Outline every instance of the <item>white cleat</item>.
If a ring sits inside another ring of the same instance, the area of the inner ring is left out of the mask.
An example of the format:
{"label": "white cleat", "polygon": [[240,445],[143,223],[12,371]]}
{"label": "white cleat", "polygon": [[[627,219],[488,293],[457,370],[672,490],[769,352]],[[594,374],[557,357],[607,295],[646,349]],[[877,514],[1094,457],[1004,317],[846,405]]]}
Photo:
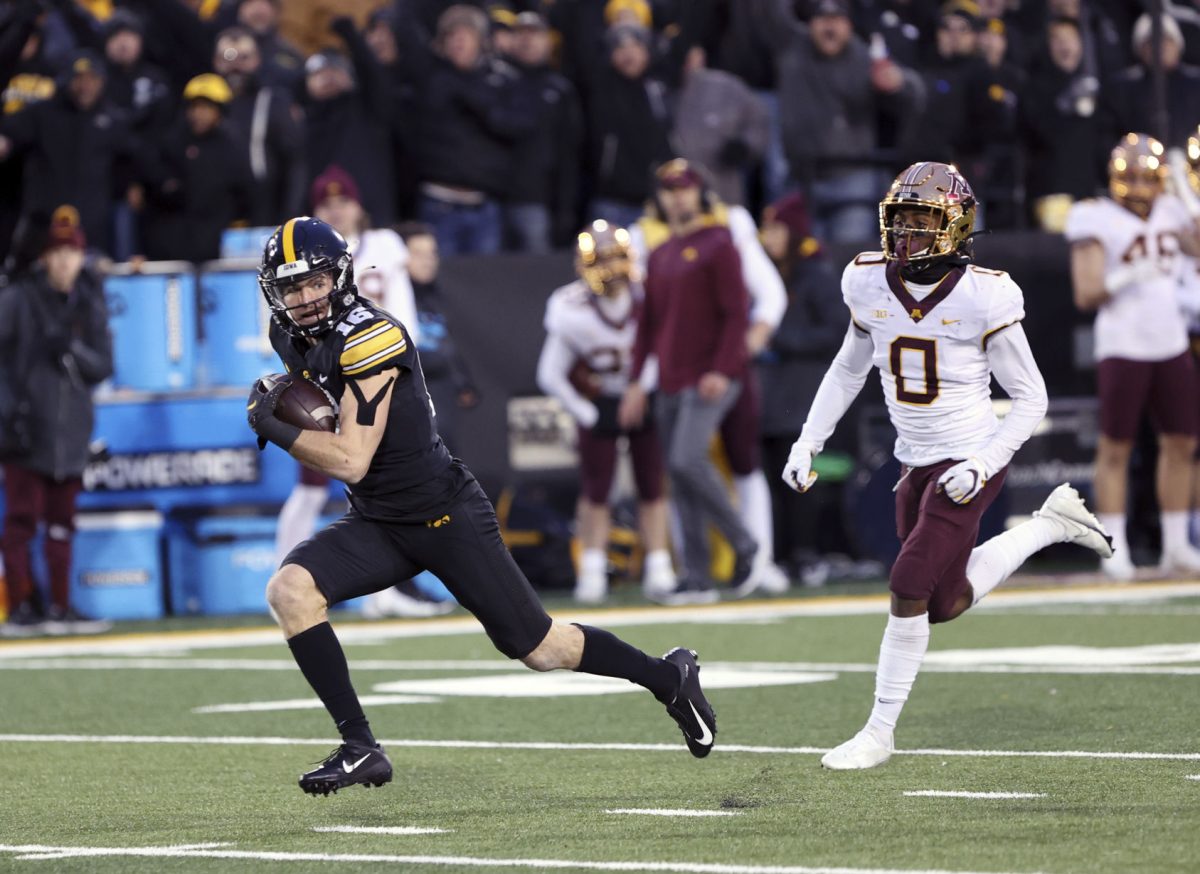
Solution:
{"label": "white cleat", "polygon": [[1160,561],[1159,570],[1165,574],[1192,576],[1200,574],[1200,551],[1190,546],[1184,546],[1168,553],[1164,552]]}
{"label": "white cleat", "polygon": [[854,737],[828,752],[821,760],[822,767],[832,770],[856,770],[876,767],[887,762],[894,751],[893,736],[881,737],[871,727],[864,727]]}
{"label": "white cleat", "polygon": [[454,610],[454,603],[449,601],[441,602],[414,598],[394,588],[388,588],[368,596],[362,611],[364,618],[371,619],[378,619],[390,617],[417,618],[425,618],[447,614]]}
{"label": "white cleat", "polygon": [[651,571],[647,571],[643,579],[642,588],[643,596],[648,599],[658,601],[674,593],[678,585],[677,575],[672,567],[665,567]]}
{"label": "white cleat", "polygon": [[1105,577],[1113,581],[1126,582],[1133,581],[1136,577],[1136,569],[1127,553],[1119,553],[1107,558],[1101,559],[1100,568]]}
{"label": "white cleat", "polygon": [[[1034,516],[1054,519],[1063,524],[1067,534],[1064,542],[1072,542],[1093,550],[1104,559],[1111,559],[1114,553],[1112,539],[1094,514],[1089,511],[1077,491],[1065,482],[1054,489]],[[1132,579],[1132,564],[1126,559],[1130,573]]]}
{"label": "white cleat", "polygon": [[597,573],[583,572],[579,574],[573,594],[574,600],[579,603],[591,605],[603,603],[607,599],[608,589],[607,577],[604,571]]}
{"label": "white cleat", "polygon": [[742,598],[760,590],[765,593],[775,595],[786,593],[790,587],[790,580],[785,572],[772,561],[767,560],[756,566],[747,580],[733,591],[736,598]]}

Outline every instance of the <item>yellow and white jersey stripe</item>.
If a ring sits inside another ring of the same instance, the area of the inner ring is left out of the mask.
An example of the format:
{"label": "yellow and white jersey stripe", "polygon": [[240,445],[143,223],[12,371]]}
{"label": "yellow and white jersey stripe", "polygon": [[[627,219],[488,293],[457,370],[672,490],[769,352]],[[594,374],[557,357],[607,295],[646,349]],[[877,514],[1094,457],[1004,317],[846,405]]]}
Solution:
{"label": "yellow and white jersey stripe", "polygon": [[353,376],[364,373],[405,352],[409,344],[402,329],[389,321],[374,321],[350,334],[345,341],[339,360],[339,364],[344,375]]}

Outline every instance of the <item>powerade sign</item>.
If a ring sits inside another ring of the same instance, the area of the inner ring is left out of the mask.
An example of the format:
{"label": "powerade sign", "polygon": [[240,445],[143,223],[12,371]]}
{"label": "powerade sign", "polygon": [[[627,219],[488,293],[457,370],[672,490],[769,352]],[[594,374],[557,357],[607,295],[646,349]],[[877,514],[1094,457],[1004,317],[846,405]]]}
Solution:
{"label": "powerade sign", "polygon": [[188,488],[253,484],[261,480],[260,453],[252,446],[124,453],[115,454],[89,464],[83,474],[84,489],[89,492],[116,492],[155,489]]}

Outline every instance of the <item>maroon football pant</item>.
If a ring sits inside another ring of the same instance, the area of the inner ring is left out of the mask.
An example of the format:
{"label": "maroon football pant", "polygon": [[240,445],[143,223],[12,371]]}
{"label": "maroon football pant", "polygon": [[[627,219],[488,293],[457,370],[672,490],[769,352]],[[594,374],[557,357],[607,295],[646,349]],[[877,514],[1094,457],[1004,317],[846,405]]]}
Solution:
{"label": "maroon football pant", "polygon": [[51,603],[64,610],[68,606],[71,560],[77,496],[82,487],[82,478],[74,477],[60,482],[14,464],[5,464],[5,513],[0,545],[7,577],[8,602],[10,611],[28,599],[33,592],[31,545],[41,521],[46,525],[44,552],[49,572]]}
{"label": "maroon football pant", "polygon": [[[579,426],[577,430],[580,461],[581,491],[586,501],[598,505],[607,504],[611,493],[617,460],[617,436],[597,435],[590,429]],[[640,502],[653,502],[663,497],[665,489],[665,464],[657,429],[651,424],[627,435],[636,489]]]}
{"label": "maroon football pant", "polygon": [[1007,467],[995,474],[975,498],[967,505],[957,505],[937,489],[937,479],[958,461],[949,460],[925,467],[907,469],[896,492],[897,533],[903,545],[890,573],[889,588],[899,599],[928,601],[929,622],[946,621],[954,616],[953,607],[970,586],[966,573],[970,553],[976,547],[981,517],[999,493],[1007,472]]}

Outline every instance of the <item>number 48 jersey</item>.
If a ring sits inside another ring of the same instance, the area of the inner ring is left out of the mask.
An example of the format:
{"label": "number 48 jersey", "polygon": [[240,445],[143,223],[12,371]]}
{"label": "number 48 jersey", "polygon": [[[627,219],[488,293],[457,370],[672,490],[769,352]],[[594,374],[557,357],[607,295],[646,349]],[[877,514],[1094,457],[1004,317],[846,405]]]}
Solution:
{"label": "number 48 jersey", "polygon": [[1161,195],[1156,198],[1148,218],[1143,219],[1109,198],[1095,198],[1079,201],[1070,208],[1064,236],[1073,244],[1094,240],[1104,248],[1106,274],[1139,261],[1151,261],[1159,266],[1159,275],[1121,289],[1098,310],[1095,326],[1095,356],[1097,360],[1113,357],[1142,361],[1161,361],[1180,355],[1188,346],[1185,320],[1177,296],[1177,286],[1184,264],[1178,235],[1192,225],[1182,201],[1172,195]]}
{"label": "number 48 jersey", "polygon": [[918,285],[902,281],[897,264],[887,262],[881,252],[860,253],[845,269],[842,281],[843,296],[857,329],[869,334],[873,347],[873,365],[878,369],[890,419],[897,432],[895,455],[899,461],[915,468],[948,459],[964,459],[985,446],[1000,426],[991,404],[991,370],[987,356],[987,344],[996,334],[1024,318],[1023,294],[1007,273],[971,266],[956,268],[934,285]]}

